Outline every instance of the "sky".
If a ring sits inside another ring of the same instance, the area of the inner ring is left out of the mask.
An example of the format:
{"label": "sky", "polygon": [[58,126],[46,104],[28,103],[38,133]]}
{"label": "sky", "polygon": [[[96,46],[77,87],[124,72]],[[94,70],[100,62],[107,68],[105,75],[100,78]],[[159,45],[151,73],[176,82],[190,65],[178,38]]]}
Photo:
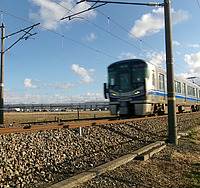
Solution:
{"label": "sky", "polygon": [[[77,4],[78,0],[0,0],[1,22],[5,24],[5,35],[7,36],[16,32],[22,31],[5,39],[5,51],[28,30],[22,30],[39,23],[23,39],[18,42],[5,53],[4,82],[4,104],[31,104],[91,102],[105,101],[103,94],[103,83],[107,82],[107,67],[112,63],[120,60],[134,58],[143,59],[161,67],[166,68],[165,63],[165,47],[164,12],[163,7],[156,7],[132,5],[128,5],[108,4],[81,14],[73,16],[72,15],[81,11],[86,10],[95,3],[82,2]],[[193,80],[200,85],[200,39],[199,35],[200,31],[200,0],[171,0],[172,29],[174,68],[175,74],[184,77],[198,77]],[[134,2],[145,3],[154,2],[162,4],[164,0],[139,0],[135,1],[127,0],[124,2]]]}

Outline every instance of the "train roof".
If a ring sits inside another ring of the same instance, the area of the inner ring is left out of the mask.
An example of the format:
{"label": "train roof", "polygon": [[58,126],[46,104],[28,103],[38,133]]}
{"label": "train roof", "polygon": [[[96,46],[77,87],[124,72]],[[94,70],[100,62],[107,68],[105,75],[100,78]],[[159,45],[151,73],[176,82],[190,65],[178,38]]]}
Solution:
{"label": "train roof", "polygon": [[[156,67],[154,68],[166,74],[166,70],[163,68],[159,66],[154,65],[151,63],[142,59],[127,59],[125,60],[121,60],[113,63],[108,66],[108,68],[112,66],[113,66],[124,63],[128,63],[141,62],[145,63],[149,66]],[[178,75],[174,75],[174,79],[177,81],[184,82],[188,84],[189,85],[200,88],[200,86],[195,83],[194,83],[189,80],[188,80],[185,78]]]}
{"label": "train roof", "polygon": [[139,62],[148,63],[144,60],[140,59],[128,59],[124,60],[121,60],[113,63],[108,66],[108,67],[119,64],[124,63],[130,63]]}

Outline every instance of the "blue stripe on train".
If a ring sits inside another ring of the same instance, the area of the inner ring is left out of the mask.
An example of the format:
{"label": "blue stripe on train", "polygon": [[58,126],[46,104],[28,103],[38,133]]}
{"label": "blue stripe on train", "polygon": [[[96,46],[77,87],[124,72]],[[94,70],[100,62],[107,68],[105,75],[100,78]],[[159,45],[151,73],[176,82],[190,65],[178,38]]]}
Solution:
{"label": "blue stripe on train", "polygon": [[[149,95],[164,96],[168,97],[167,96],[167,93],[163,92],[165,91],[157,90],[153,90],[153,89],[149,91],[148,94]],[[144,97],[146,95],[144,94],[136,94],[138,95],[133,95],[128,98],[131,99],[135,99],[140,97]],[[175,97],[179,99],[185,99],[185,96],[180,94],[175,94]],[[188,97],[187,95],[186,100],[189,100],[198,101],[197,98],[189,96]],[[120,99],[120,97],[116,96],[110,96],[110,99]]]}
{"label": "blue stripe on train", "polygon": [[[153,95],[162,96],[166,96],[167,98],[167,93],[164,93],[164,91],[156,90],[150,90],[152,91],[148,92],[148,95]],[[185,95],[177,94],[175,94],[175,97],[181,99],[185,99],[186,97],[186,100],[192,100],[197,101],[197,98],[196,97],[186,96],[185,98]]]}

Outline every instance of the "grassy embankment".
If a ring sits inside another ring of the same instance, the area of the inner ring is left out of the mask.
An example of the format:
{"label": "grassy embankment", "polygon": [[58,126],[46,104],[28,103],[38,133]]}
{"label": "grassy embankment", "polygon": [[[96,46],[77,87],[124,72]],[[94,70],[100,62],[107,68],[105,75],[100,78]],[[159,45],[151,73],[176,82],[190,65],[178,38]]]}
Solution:
{"label": "grassy embankment", "polygon": [[[186,177],[188,177],[191,181],[191,187],[198,188],[196,187],[200,188],[200,170],[192,170],[191,173],[187,174]],[[200,144],[200,131],[192,130],[194,131],[191,131],[188,137],[196,144]],[[192,165],[195,166],[200,169],[200,162],[196,163]]]}
{"label": "grassy embankment", "polygon": [[[16,123],[33,122],[50,121],[54,121],[58,118],[65,120],[78,119],[78,112],[76,111],[72,112],[32,112],[34,113],[26,112],[28,113],[22,112],[15,112],[5,113],[4,116],[4,123],[6,124],[15,122]],[[94,116],[97,118],[104,117],[108,117],[110,116],[110,112],[108,111],[80,111],[79,114],[79,119],[92,118],[94,118]]]}

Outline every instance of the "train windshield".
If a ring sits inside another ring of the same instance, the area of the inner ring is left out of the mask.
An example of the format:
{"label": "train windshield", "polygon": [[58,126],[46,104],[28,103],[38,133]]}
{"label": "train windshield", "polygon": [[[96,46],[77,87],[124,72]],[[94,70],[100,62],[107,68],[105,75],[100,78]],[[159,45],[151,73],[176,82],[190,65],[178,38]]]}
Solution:
{"label": "train windshield", "polygon": [[131,61],[127,62],[124,62],[116,64],[111,65],[108,69],[108,76],[109,88],[115,91],[119,91],[120,90],[125,92],[134,90],[144,85],[144,82],[145,78],[149,78],[149,70],[146,63],[145,62],[137,61],[132,63]]}
{"label": "train windshield", "polygon": [[143,84],[144,86],[144,80],[145,78],[149,78],[149,70],[146,66],[136,67],[136,66],[132,68],[132,77],[133,89],[135,89],[141,87]]}
{"label": "train windshield", "polygon": [[119,88],[120,90],[125,91],[129,91],[131,88],[131,74],[128,72],[121,72],[119,76],[119,82],[120,80]]}
{"label": "train windshield", "polygon": [[130,71],[126,72],[110,71],[108,75],[109,75],[109,88],[116,91],[122,90],[123,91],[127,91],[131,90],[131,75]]}

